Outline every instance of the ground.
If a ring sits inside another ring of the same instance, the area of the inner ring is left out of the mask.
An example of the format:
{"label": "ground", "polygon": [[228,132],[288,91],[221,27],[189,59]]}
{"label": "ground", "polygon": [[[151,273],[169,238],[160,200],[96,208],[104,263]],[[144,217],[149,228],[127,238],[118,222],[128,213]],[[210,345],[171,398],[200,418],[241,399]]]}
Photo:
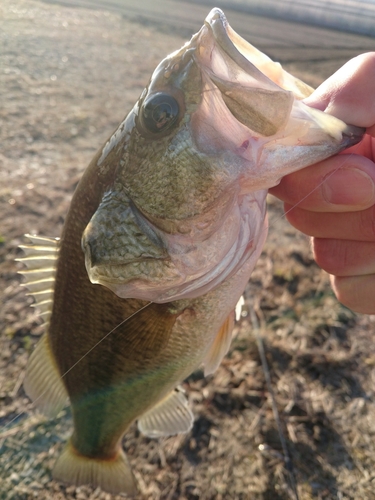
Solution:
{"label": "ground", "polygon": [[[280,500],[296,498],[292,488],[294,478],[300,499],[375,499],[375,420],[374,387],[375,377],[374,316],[358,316],[339,304],[332,294],[326,274],[313,262],[308,239],[287,225],[279,202],[270,198],[270,238],[246,291],[245,305],[230,352],[214,375],[205,379],[197,372],[184,384],[196,418],[191,434],[159,441],[142,437],[133,425],[123,443],[140,487],[139,499],[187,500],[256,499]],[[0,249],[0,288],[3,298],[0,308],[0,499],[111,499],[111,495],[86,487],[66,486],[51,480],[51,469],[72,429],[68,409],[51,422],[37,413],[21,388],[27,360],[43,330],[42,323],[20,284],[21,263],[14,261],[23,253],[17,248],[24,240],[24,232],[58,237],[77,181],[89,160],[137,99],[153,69],[163,56],[182,45],[184,39],[175,30],[169,33],[156,24],[137,23],[115,13],[49,5],[30,0],[3,0],[0,9],[0,33],[2,48],[0,55],[1,120]],[[336,68],[314,61],[314,74],[309,73],[307,64],[291,61],[288,67],[316,84]],[[259,353],[259,342],[264,344],[271,382],[269,387]],[[281,434],[272,407],[272,393],[280,416]],[[285,439],[292,465],[285,458],[280,435]]]}

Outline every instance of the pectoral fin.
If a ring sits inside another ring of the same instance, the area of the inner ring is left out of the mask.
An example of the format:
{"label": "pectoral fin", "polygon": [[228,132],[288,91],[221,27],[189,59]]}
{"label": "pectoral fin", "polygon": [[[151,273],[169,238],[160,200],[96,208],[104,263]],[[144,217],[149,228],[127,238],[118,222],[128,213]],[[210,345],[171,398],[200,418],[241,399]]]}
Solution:
{"label": "pectoral fin", "polygon": [[194,419],[193,415],[188,405],[187,399],[180,388],[176,388],[166,397],[150,410],[143,415],[138,420],[138,429],[145,435],[154,438],[169,436],[188,432],[192,427]]}
{"label": "pectoral fin", "polygon": [[116,330],[115,335],[121,334],[127,347],[126,352],[122,353],[124,357],[131,356],[132,359],[140,355],[145,359],[153,358],[158,353],[165,348],[168,343],[172,330],[178,315],[170,312],[168,304],[164,304],[148,303],[140,311],[130,316],[124,323],[123,327]]}
{"label": "pectoral fin", "polygon": [[209,351],[203,363],[204,365],[204,375],[206,376],[213,373],[217,369],[226,353],[228,352],[231,343],[232,337],[232,332],[234,324],[234,310],[226,319],[219,331],[213,342]]}

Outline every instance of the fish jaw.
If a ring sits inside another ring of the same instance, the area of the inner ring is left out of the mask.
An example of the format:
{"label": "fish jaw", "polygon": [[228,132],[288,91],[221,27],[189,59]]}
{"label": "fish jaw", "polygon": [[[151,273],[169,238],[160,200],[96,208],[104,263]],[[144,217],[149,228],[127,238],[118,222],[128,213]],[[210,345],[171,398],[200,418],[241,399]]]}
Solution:
{"label": "fish jaw", "polygon": [[[190,226],[190,231],[171,233],[164,234],[149,222],[141,217],[126,199],[122,198],[120,215],[117,219],[114,207],[110,202],[96,212],[83,234],[82,245],[85,252],[85,265],[91,282],[105,286],[122,298],[135,298],[160,303],[166,303],[175,300],[196,298],[208,292],[233,275],[246,263],[250,260],[253,268],[260,254],[267,234],[265,197],[267,192],[263,190],[240,197],[233,206],[223,216],[219,230],[207,232],[207,224],[201,219]],[[117,242],[113,245],[113,233]]]}
{"label": "fish jaw", "polygon": [[365,130],[345,123],[337,118],[308,106],[301,100],[310,95],[313,89],[288,73],[283,68],[243,39],[231,29],[221,9],[212,9],[198,35],[196,59],[202,68],[203,80],[209,92],[203,92],[201,105],[192,118],[193,122],[194,139],[201,152],[220,154],[235,166],[242,193],[254,192],[259,189],[268,189],[279,183],[283,176],[317,162],[341,151],[360,141]]}
{"label": "fish jaw", "polygon": [[[137,104],[103,150],[98,163],[100,170],[111,169],[116,172],[114,183],[105,194],[82,237],[87,272],[91,282],[106,286],[121,298],[135,298],[157,302],[197,297],[211,290],[238,271],[248,259],[254,260],[259,254],[260,242],[264,240],[265,200],[267,189],[277,184],[284,175],[319,161],[360,141],[363,131],[323,112],[308,107],[301,100],[312,92],[311,88],[288,73],[234,32],[220,9],[213,9],[199,32],[179,50],[170,55],[158,65]],[[111,148],[116,150],[117,165],[111,165]],[[130,242],[129,231],[135,236]]]}

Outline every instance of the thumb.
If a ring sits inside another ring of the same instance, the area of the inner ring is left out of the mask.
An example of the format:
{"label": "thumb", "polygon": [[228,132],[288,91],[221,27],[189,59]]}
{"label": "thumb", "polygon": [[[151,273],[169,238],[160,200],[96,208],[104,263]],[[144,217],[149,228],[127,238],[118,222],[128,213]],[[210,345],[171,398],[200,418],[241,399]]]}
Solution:
{"label": "thumb", "polygon": [[308,105],[319,109],[339,118],[347,123],[368,128],[367,133],[371,135],[375,135],[375,52],[360,55],[350,60],[335,73],[318,87],[304,102]]}

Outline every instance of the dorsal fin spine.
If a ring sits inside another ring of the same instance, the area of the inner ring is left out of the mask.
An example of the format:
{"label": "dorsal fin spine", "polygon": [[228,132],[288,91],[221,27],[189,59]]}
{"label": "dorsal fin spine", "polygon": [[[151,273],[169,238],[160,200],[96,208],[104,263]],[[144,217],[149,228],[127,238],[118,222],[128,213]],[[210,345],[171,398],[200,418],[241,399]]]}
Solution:
{"label": "dorsal fin spine", "polygon": [[50,238],[31,235],[25,235],[31,242],[31,244],[20,245],[26,256],[16,259],[21,262],[28,268],[20,271],[26,280],[25,286],[29,291],[28,295],[33,295],[35,302],[32,306],[38,308],[43,318],[48,322],[52,309],[56,266],[58,258],[58,249],[59,239]]}

